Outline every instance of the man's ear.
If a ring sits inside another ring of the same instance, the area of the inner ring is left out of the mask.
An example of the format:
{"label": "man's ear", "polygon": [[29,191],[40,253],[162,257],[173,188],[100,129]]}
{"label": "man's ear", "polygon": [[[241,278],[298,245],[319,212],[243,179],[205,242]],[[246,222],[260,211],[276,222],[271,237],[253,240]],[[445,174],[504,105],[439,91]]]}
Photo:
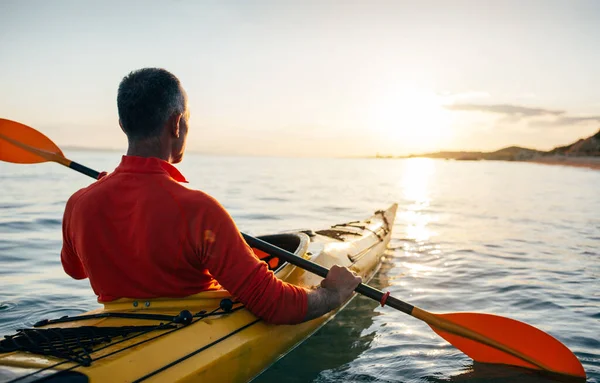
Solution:
{"label": "man's ear", "polygon": [[124,129],[123,130],[123,126],[121,121],[119,118],[119,125],[121,129],[124,133],[126,133]]}
{"label": "man's ear", "polygon": [[172,123],[171,124],[171,131],[173,135],[177,138],[179,138],[180,134],[180,122],[183,115],[179,113],[180,114],[174,114],[171,118]]}

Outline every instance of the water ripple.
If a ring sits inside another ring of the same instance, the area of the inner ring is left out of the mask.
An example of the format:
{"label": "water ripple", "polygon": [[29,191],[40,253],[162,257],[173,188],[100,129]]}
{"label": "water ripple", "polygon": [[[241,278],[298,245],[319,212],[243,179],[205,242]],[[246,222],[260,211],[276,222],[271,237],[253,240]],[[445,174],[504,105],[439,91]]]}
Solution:
{"label": "water ripple", "polygon": [[[600,291],[597,284],[600,277],[600,222],[597,215],[600,210],[600,172],[563,169],[557,182],[556,168],[516,163],[397,160],[284,159],[209,157],[190,154],[181,165],[187,178],[225,205],[235,219],[238,226],[248,232],[272,233],[295,228],[321,229],[332,224],[358,219],[395,201],[400,205],[387,260],[371,283],[377,288],[389,290],[394,296],[433,312],[487,312],[522,320],[550,333],[575,352],[582,362],[590,382],[600,382]],[[550,382],[547,378],[523,369],[477,364],[437,336],[421,321],[359,296],[331,322],[256,379],[256,383],[285,382]],[[99,307],[87,281],[73,281],[64,274],[60,265],[61,221],[65,201],[77,189],[89,184],[89,179],[59,170],[50,175],[47,168],[0,163],[3,191],[0,200],[0,333],[7,333],[41,319],[75,314]],[[77,154],[81,162],[108,166],[117,162],[114,153]]]}

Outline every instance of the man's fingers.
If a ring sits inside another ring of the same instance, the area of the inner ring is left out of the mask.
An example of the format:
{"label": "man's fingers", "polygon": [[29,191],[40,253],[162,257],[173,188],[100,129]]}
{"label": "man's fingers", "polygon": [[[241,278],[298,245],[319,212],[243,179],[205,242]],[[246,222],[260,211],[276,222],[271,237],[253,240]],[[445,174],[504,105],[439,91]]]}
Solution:
{"label": "man's fingers", "polygon": [[353,270],[337,265],[333,265],[330,269],[327,277],[322,280],[320,285],[324,288],[334,288],[339,287],[342,285],[346,285],[346,287],[350,287],[353,282],[357,285],[362,283],[362,278]]}

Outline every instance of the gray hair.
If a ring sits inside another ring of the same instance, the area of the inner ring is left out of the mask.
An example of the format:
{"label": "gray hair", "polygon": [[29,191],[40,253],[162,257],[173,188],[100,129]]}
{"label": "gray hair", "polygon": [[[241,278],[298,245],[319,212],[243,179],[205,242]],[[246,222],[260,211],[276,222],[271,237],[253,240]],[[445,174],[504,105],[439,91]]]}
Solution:
{"label": "gray hair", "polygon": [[130,73],[122,79],[118,89],[117,101],[120,123],[129,140],[141,140],[159,135],[164,125],[173,114],[186,113],[186,96],[178,78],[163,68],[143,68]]}

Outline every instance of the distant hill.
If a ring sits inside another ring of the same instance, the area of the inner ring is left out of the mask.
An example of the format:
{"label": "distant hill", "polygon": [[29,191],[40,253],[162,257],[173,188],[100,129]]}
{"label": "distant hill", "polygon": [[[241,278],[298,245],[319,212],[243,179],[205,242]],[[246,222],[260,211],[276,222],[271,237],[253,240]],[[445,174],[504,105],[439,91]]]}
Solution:
{"label": "distant hill", "polygon": [[509,161],[530,159],[536,156],[543,154],[544,152],[516,146],[513,146],[505,148],[492,152],[479,152],[457,151],[450,151],[412,155],[408,157],[416,157],[439,158],[461,160],[505,160]]}
{"label": "distant hill", "polygon": [[558,147],[546,153],[552,155],[582,156],[600,156],[600,131],[592,136],[585,139],[581,139],[577,141],[572,144],[566,146]]}
{"label": "distant hill", "polygon": [[492,152],[482,152],[478,151],[474,152],[464,151],[446,151],[413,155],[407,157],[415,157],[438,158],[460,160],[495,160],[518,161],[529,160],[541,157],[552,156],[587,157],[600,156],[600,131],[594,135],[585,139],[581,139],[569,145],[555,148],[549,151],[540,151],[532,149],[515,146],[505,148]]}

